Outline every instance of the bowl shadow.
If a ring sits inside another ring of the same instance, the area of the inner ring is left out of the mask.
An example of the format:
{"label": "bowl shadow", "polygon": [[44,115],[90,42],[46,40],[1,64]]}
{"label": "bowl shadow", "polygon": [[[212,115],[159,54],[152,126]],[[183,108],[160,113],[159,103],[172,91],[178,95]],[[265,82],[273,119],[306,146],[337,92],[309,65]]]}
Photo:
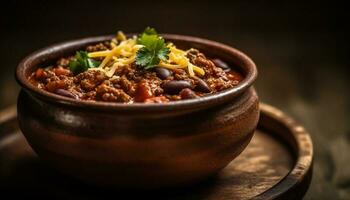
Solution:
{"label": "bowl shadow", "polygon": [[119,198],[136,199],[202,199],[209,194],[216,184],[218,177],[215,175],[193,185],[182,187],[176,187],[147,190],[137,190],[100,187],[87,184],[59,172],[40,160],[38,157],[24,157],[11,164],[11,170],[5,175],[1,175],[0,188],[3,196],[15,198],[29,198],[62,199],[101,199],[114,196]]}

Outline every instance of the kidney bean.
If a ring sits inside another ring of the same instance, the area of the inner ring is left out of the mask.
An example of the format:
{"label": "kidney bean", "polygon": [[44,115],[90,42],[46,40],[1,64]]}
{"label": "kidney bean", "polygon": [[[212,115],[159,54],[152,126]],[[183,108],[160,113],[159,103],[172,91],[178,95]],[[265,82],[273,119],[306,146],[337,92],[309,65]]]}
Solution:
{"label": "kidney bean", "polygon": [[188,88],[184,88],[186,89],[181,90],[180,95],[182,99],[190,99],[197,98],[198,96],[195,92]]}
{"label": "kidney bean", "polygon": [[172,75],[172,72],[169,70],[165,68],[161,67],[157,67],[154,69],[157,75],[160,79],[164,79],[163,80]]}
{"label": "kidney bean", "polygon": [[197,80],[197,84],[195,88],[195,90],[207,93],[211,92],[211,88],[209,87],[205,81],[199,78]]}
{"label": "kidney bean", "polygon": [[141,81],[138,85],[136,91],[134,100],[138,102],[143,102],[147,99],[153,97],[153,94],[150,87],[149,86],[146,81]]}
{"label": "kidney bean", "polygon": [[174,80],[166,82],[162,85],[162,87],[166,93],[171,94],[177,94],[183,89],[187,88],[191,88],[192,86],[192,84],[190,82],[182,80]]}
{"label": "kidney bean", "polygon": [[225,62],[220,59],[216,59],[218,58],[212,60],[212,61],[215,65],[216,66],[221,68],[226,72],[231,70],[231,69],[226,62]]}
{"label": "kidney bean", "polygon": [[55,92],[55,93],[63,96],[72,98],[76,99],[78,97],[69,91],[64,89],[57,89]]}

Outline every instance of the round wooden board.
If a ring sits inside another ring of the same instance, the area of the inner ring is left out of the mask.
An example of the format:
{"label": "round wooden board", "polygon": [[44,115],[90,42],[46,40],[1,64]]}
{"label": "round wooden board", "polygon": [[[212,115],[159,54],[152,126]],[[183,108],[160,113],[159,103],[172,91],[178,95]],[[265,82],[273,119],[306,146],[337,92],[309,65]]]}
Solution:
{"label": "round wooden board", "polygon": [[148,191],[120,191],[97,188],[83,184],[59,173],[42,163],[29,146],[16,125],[15,114],[15,109],[0,113],[0,196],[23,197],[37,197],[51,199],[99,199],[110,196],[120,199],[180,199],[205,200],[275,199],[300,199],[305,193],[310,183],[312,171],[313,148],[310,137],[303,127],[297,124],[290,118],[274,107],[261,103],[261,116],[258,128],[251,142],[241,155],[234,160],[216,176],[191,187],[172,189]]}

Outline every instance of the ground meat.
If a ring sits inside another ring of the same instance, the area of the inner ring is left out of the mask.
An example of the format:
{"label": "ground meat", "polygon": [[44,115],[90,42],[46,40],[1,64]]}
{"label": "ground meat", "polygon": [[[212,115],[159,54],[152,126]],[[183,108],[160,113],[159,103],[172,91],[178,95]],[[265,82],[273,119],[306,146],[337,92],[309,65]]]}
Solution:
{"label": "ground meat", "polygon": [[[50,92],[54,92],[59,89],[67,89],[73,82],[73,77],[70,76],[70,71],[60,66],[61,67],[50,68],[47,70],[40,68],[32,75],[36,78],[36,80],[40,80],[36,84],[39,88],[44,89]],[[30,82],[35,83],[35,81]]]}
{"label": "ground meat", "polygon": [[144,103],[164,103],[169,102],[169,99],[164,96],[159,96],[155,97],[152,97],[145,100]]}
{"label": "ground meat", "polygon": [[226,73],[220,68],[215,66],[213,62],[210,60],[206,58],[204,54],[195,49],[191,49],[188,54],[187,56],[188,56],[191,62],[191,63],[204,69],[206,73],[205,74],[206,77],[214,76],[215,77],[226,77]]}
{"label": "ground meat", "polygon": [[58,66],[62,66],[67,67],[69,63],[72,58],[72,57],[68,58],[60,58],[56,63]]}
{"label": "ground meat", "polygon": [[54,72],[56,76],[61,76],[61,75],[65,76],[69,76],[71,73],[71,71],[67,69],[62,66],[59,66],[55,68],[54,67],[53,72]]}
{"label": "ground meat", "polygon": [[[58,59],[54,65],[44,68],[38,68],[29,78],[30,82],[39,88],[67,97],[91,101],[119,102],[128,103],[138,102],[149,103],[163,103],[185,99],[199,98],[203,96],[224,90],[238,85],[242,78],[241,74],[233,70],[222,69],[220,66],[216,65],[202,53],[195,49],[188,50],[187,56],[191,63],[201,68],[205,71],[205,75],[201,76],[197,74],[197,77],[191,77],[186,70],[182,69],[171,70],[158,67],[148,70],[133,63],[116,69],[114,76],[110,77],[106,76],[105,72],[95,69],[91,69],[76,75],[69,70],[69,63],[73,56],[70,56]],[[86,47],[86,51],[90,52],[95,51],[107,50],[111,48],[109,42],[105,42]],[[215,59],[217,64],[219,59]]]}
{"label": "ground meat", "polygon": [[214,68],[215,66],[211,60],[207,59],[203,53],[201,53],[196,49],[192,49],[188,51],[187,57],[190,59],[191,63],[195,64],[196,66],[203,67],[210,69]]}
{"label": "ground meat", "polygon": [[96,91],[91,91],[87,92],[88,93],[83,94],[81,98],[85,100],[95,100],[96,98]]}
{"label": "ground meat", "polygon": [[105,42],[103,43],[99,43],[95,45],[91,45],[86,48],[86,51],[89,52],[100,51],[104,50],[108,50],[110,47],[110,46],[109,42]]}
{"label": "ground meat", "polygon": [[225,72],[222,68],[215,66],[215,64],[210,60],[206,58],[204,54],[195,49],[191,49],[188,54],[188,56],[192,63],[198,66],[203,68],[205,71],[205,76],[206,82],[212,90],[216,91],[220,91],[226,89],[236,86],[241,80],[241,75],[236,72],[232,71],[236,74],[232,74],[229,72]]}
{"label": "ground meat", "polygon": [[40,68],[35,72],[35,78],[39,80],[45,80],[47,77],[47,73],[44,69]]}
{"label": "ground meat", "polygon": [[135,89],[135,84],[133,82],[126,78],[125,74],[124,76],[121,77],[116,80],[121,89],[125,90],[123,91],[128,91],[128,93],[132,95],[133,94],[135,93],[136,87]]}
{"label": "ground meat", "polygon": [[87,71],[79,74],[74,78],[74,82],[80,85],[83,90],[89,91],[93,90],[100,84],[105,80],[108,78],[105,74],[104,72],[97,70],[89,70]]}
{"label": "ground meat", "polygon": [[121,89],[117,89],[111,85],[110,81],[106,81],[100,85],[96,88],[96,98],[102,100],[102,101],[115,102],[130,102],[130,101],[132,98],[126,93]]}

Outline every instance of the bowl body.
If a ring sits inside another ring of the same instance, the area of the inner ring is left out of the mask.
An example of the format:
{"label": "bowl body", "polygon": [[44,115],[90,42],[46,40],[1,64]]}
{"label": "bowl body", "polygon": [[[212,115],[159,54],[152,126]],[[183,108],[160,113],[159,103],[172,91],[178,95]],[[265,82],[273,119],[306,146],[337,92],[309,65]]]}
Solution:
{"label": "bowl body", "polygon": [[231,162],[248,144],[255,130],[259,117],[258,98],[252,85],[256,77],[256,69],[254,63],[246,56],[237,50],[222,44],[193,37],[173,35],[164,35],[165,39],[172,40],[176,45],[197,48],[205,53],[225,60],[238,66],[245,77],[241,84],[235,88],[202,98],[162,104],[124,104],[97,102],[83,102],[52,94],[34,87],[26,79],[37,67],[90,44],[108,39],[112,36],[96,37],[72,41],[52,46],[36,52],[24,59],[17,68],[16,77],[22,89],[18,98],[18,118],[20,127],[28,142],[38,155],[60,171],[89,183],[105,186],[115,186],[123,188],[156,188],[194,183],[214,174]]}

